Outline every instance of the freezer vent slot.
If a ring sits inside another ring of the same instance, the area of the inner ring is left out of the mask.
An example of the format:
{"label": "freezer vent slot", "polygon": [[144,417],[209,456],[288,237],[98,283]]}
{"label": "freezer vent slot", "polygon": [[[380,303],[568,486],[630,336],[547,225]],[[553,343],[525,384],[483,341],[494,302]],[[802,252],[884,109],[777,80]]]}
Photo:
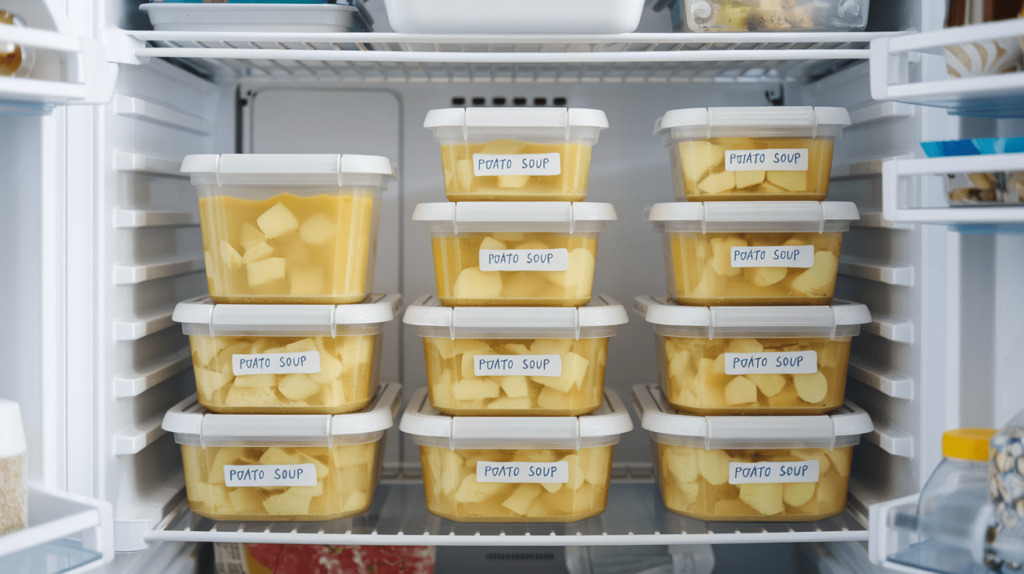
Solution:
{"label": "freezer vent slot", "polygon": [[481,96],[477,96],[469,98],[461,96],[456,96],[451,99],[452,106],[494,106],[498,107],[505,106],[517,107],[526,106],[540,107],[549,105],[559,107],[563,107],[568,106],[568,98],[561,96],[551,98],[545,97],[535,97],[531,98],[523,96],[505,97],[507,96],[496,96],[489,98]]}

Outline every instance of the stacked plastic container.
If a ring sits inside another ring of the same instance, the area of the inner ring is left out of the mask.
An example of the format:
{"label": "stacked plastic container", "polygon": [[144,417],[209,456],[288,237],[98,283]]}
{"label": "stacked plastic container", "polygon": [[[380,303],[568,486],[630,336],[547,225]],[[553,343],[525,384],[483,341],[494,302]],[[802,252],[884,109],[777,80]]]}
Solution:
{"label": "stacked plastic container", "polygon": [[852,202],[826,202],[834,142],[851,120],[843,108],[776,107],[768,108],[700,108],[669,111],[655,123],[655,133],[668,149],[677,203],[655,204],[643,216],[663,238],[668,296],[637,296],[633,309],[654,327],[661,388],[638,386],[632,391],[642,427],[651,432],[664,502],[670,511],[705,520],[816,520],[839,514],[845,507],[852,448],[872,426],[867,413],[843,400],[851,340],[871,318],[866,306],[833,300],[843,234],[860,215]]}
{"label": "stacked plastic container", "polygon": [[181,166],[197,189],[209,295],[178,303],[173,316],[190,340],[197,393],[166,413],[163,426],[181,446],[189,505],[194,513],[214,520],[323,521],[361,513],[369,508],[380,477],[385,436],[401,403],[400,384],[379,384],[384,325],[394,319],[401,308],[401,296],[372,294],[381,197],[394,170],[386,157],[352,155],[251,155],[188,155]]}
{"label": "stacked plastic container", "polygon": [[632,428],[628,413],[613,391],[603,389],[608,341],[627,320],[625,309],[609,297],[591,295],[600,233],[617,215],[610,204],[585,203],[591,150],[608,123],[603,111],[555,108],[472,108],[432,110],[424,122],[440,145],[447,203],[420,204],[412,218],[423,223],[431,238],[438,296],[423,296],[407,309],[404,320],[423,337],[428,387],[414,395],[400,426],[420,447],[428,509],[434,514],[457,521],[568,522],[599,514],[606,508],[613,445]]}

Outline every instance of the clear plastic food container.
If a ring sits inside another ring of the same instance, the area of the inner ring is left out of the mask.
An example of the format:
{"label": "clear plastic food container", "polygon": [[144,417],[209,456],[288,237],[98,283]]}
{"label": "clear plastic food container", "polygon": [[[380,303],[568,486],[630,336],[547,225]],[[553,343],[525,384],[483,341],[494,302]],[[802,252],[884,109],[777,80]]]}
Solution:
{"label": "clear plastic food container", "polygon": [[592,414],[576,417],[451,417],[441,414],[430,406],[426,389],[421,389],[412,397],[399,426],[420,448],[427,508],[433,514],[459,522],[571,522],[595,516],[605,510],[610,479],[613,448],[621,435],[632,430],[632,423],[624,405],[613,391],[606,389],[602,406]]}
{"label": "clear plastic food container", "polygon": [[532,202],[464,202],[419,204],[413,214],[413,220],[424,222],[427,231],[431,234],[438,298],[444,306],[553,306],[574,307],[586,305],[591,299],[599,233],[604,231],[607,222],[617,219],[613,205],[604,203]]}
{"label": "clear plastic food container", "polygon": [[433,131],[435,141],[440,144],[446,194],[448,201],[582,201],[586,197],[592,145],[596,145],[601,130],[609,127],[605,112],[598,110],[570,108],[521,108],[499,109],[485,108],[454,108],[430,110],[425,119],[423,126]]}
{"label": "clear plastic food container", "polygon": [[860,436],[874,430],[869,415],[850,401],[831,415],[763,417],[705,417],[676,414],[655,385],[633,386],[634,407],[641,420],[641,427],[651,432],[655,468],[664,502],[669,511],[693,518],[712,521],[814,521],[841,514],[845,508],[853,447],[859,442]]}
{"label": "clear plastic food container", "polygon": [[407,308],[403,322],[416,327],[417,334],[423,337],[430,405],[444,414],[462,416],[573,416],[589,413],[599,408],[602,402],[608,339],[616,334],[617,327],[628,322],[625,309],[610,297],[598,295],[588,306],[577,308],[526,308],[522,307],[446,308],[433,296],[424,296]]}
{"label": "clear plastic food container", "polygon": [[654,132],[669,151],[676,201],[824,200],[828,193],[834,142],[851,122],[847,109],[830,107],[745,107],[677,109],[668,112],[656,122]]}
{"label": "clear plastic food container", "polygon": [[835,301],[829,306],[761,307],[698,307],[680,306],[666,297],[640,296],[634,300],[634,310],[653,325],[656,336],[656,350],[662,393],[673,407],[688,414],[705,415],[819,415],[833,411],[843,404],[851,340],[872,317],[864,304]]}
{"label": "clear plastic food container", "polygon": [[185,156],[181,169],[197,189],[209,294],[215,302],[238,304],[344,304],[361,302],[372,290],[381,198],[387,179],[395,176],[390,160],[380,156],[344,155],[226,154]]}
{"label": "clear plastic food container", "polygon": [[368,509],[379,481],[383,458],[385,432],[391,427],[401,402],[399,383],[383,384],[373,402],[361,412],[339,415],[223,415],[206,413],[193,396],[170,409],[163,419],[163,429],[173,434],[182,451],[186,489],[190,508],[195,514],[215,520],[304,521],[324,521],[362,513]]}
{"label": "clear plastic food container", "polygon": [[657,203],[643,215],[663,237],[668,291],[680,304],[702,306],[759,305],[827,305],[832,299],[838,269],[842,235],[859,216],[856,206],[850,202],[722,202],[716,203]]}
{"label": "clear plastic food container", "polygon": [[394,319],[401,307],[401,295],[372,295],[362,303],[353,305],[220,305],[203,296],[177,304],[172,319],[182,324],[183,332],[190,337],[199,404],[216,413],[274,414],[337,414],[359,410],[366,406],[377,390],[384,324]]}
{"label": "clear plastic food container", "polygon": [[685,23],[685,30],[692,32],[728,32],[811,31],[828,32],[864,30],[868,24],[869,0],[679,0],[673,8],[673,21]]}

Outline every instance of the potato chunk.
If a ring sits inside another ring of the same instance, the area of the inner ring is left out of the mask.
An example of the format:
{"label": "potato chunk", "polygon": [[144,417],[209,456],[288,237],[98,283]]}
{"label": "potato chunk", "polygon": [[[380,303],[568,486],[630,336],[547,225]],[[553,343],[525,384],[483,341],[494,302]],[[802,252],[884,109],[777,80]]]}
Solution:
{"label": "potato chunk", "polygon": [[299,221],[289,209],[285,206],[283,202],[279,202],[257,218],[256,222],[263,234],[269,239],[273,239],[285,234],[299,229]]}

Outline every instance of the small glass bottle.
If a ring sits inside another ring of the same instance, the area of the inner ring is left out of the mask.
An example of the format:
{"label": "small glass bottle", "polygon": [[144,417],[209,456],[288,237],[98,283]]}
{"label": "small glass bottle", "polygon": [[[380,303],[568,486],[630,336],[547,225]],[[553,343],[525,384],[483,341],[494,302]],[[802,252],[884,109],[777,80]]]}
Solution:
{"label": "small glass bottle", "polygon": [[[34,63],[34,49],[21,46],[12,42],[0,41],[0,76],[27,77],[31,71]],[[21,27],[25,25],[22,19],[16,15],[0,8],[0,25],[10,25]]]}
{"label": "small glass bottle", "polygon": [[18,403],[11,401],[0,399],[0,536],[23,529],[27,526],[27,472],[26,455],[27,447]]}

